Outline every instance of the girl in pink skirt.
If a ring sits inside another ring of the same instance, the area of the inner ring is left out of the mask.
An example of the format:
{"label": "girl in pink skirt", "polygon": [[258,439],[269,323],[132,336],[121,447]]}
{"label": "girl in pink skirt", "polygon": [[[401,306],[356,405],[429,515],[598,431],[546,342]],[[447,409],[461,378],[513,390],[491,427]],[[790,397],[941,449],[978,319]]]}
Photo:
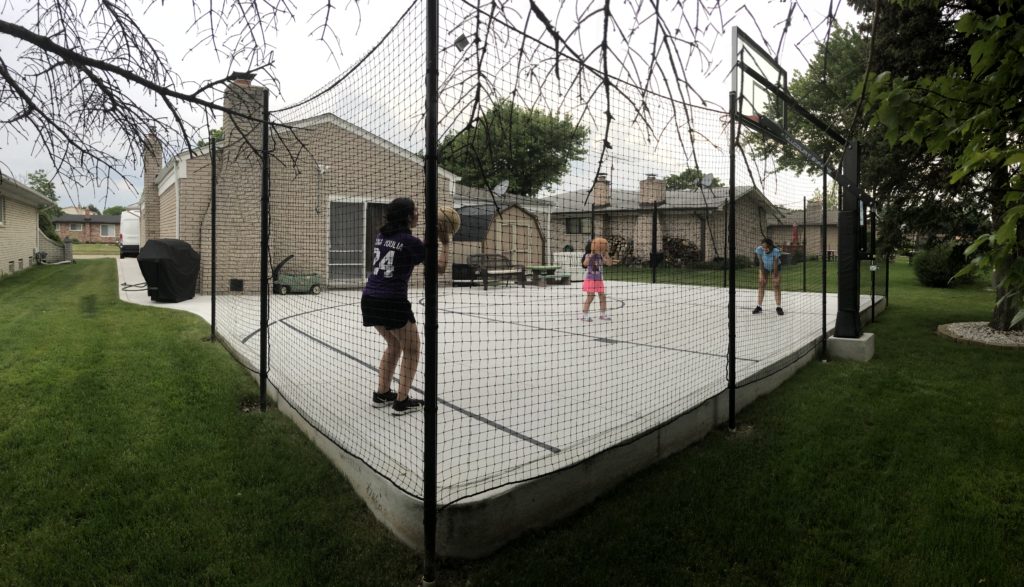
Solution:
{"label": "girl in pink skirt", "polygon": [[600,320],[610,320],[606,313],[607,307],[603,275],[603,266],[608,265],[614,265],[619,262],[608,255],[608,241],[601,237],[597,237],[592,240],[590,247],[590,253],[584,256],[582,264],[587,270],[583,285],[583,290],[586,294],[580,319],[587,322],[593,321],[589,314],[589,309],[595,294],[599,296],[600,314]]}

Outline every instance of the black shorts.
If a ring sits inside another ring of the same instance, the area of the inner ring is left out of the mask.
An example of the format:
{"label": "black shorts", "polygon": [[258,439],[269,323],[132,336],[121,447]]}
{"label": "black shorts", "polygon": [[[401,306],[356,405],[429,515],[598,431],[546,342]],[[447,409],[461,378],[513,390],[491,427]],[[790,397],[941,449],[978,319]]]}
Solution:
{"label": "black shorts", "polygon": [[409,323],[416,323],[411,304],[408,300],[379,298],[364,296],[361,299],[361,307],[363,319],[363,325],[367,327],[374,326],[379,326],[389,330],[398,329]]}

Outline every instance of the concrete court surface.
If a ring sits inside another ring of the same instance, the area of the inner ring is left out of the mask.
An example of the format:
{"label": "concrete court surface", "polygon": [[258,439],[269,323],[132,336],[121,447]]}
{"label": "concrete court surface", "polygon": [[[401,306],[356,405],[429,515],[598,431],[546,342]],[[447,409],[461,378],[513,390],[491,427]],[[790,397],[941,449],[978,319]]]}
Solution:
{"label": "concrete court surface", "polygon": [[[595,300],[591,323],[578,320],[581,295],[578,285],[550,287],[457,288],[442,290],[439,301],[439,502],[449,503],[501,486],[552,472],[652,429],[695,407],[727,388],[727,289],[707,287],[609,282],[609,322],[599,320]],[[358,291],[333,290],[317,296],[272,296],[269,342],[269,378],[277,389],[317,430],[385,476],[410,495],[422,495],[422,414],[398,417],[369,406],[385,341],[373,329],[362,327]],[[755,291],[738,291],[737,332],[737,380],[772,372],[821,335],[821,294],[784,293],[786,316],[775,316],[773,304],[761,315],[752,315]],[[259,363],[258,298],[220,296],[217,310],[219,335],[253,366]],[[422,333],[422,291],[409,292]],[[413,397],[423,397],[422,359],[412,389]],[[829,330],[834,326],[835,295],[829,295]]]}
{"label": "concrete court surface", "polygon": [[[469,511],[449,510],[452,528],[438,536],[440,552],[455,556],[485,554],[539,521],[553,519],[551,509],[565,510],[557,495],[583,475],[592,486],[580,491],[592,496],[611,486],[622,469],[611,456],[597,459],[585,474],[572,465],[590,460],[606,451],[652,438],[652,431],[695,410],[691,416],[665,429],[667,434],[698,438],[706,432],[709,400],[720,401],[727,386],[727,290],[722,288],[608,281],[609,322],[599,320],[595,299],[591,322],[579,321],[580,285],[546,287],[449,288],[441,290],[439,304],[438,504],[482,505]],[[423,412],[399,417],[369,404],[384,340],[372,329],[361,326],[358,290],[330,290],[318,295],[273,295],[270,306],[269,379],[282,407],[347,476],[381,521],[413,548],[422,546]],[[741,382],[765,378],[770,390],[793,371],[821,333],[821,293],[783,293],[786,316],[776,316],[771,302],[761,315],[752,315],[755,291],[737,291],[737,379]],[[259,299],[255,296],[218,296],[218,337],[251,369],[259,364]],[[210,321],[210,296],[173,304],[151,303],[143,287],[123,287],[143,281],[135,259],[118,260],[121,297],[126,301],[193,312]],[[422,336],[423,291],[409,292]],[[520,499],[513,495],[525,480],[545,479]],[[653,460],[638,446],[627,458],[637,466]],[[836,295],[829,294],[826,328],[834,328]],[[411,395],[423,397],[422,357]],[[870,309],[870,296],[861,296],[862,313]],[[594,475],[610,477],[607,483],[589,481]],[[501,523],[515,515],[515,524]]]}

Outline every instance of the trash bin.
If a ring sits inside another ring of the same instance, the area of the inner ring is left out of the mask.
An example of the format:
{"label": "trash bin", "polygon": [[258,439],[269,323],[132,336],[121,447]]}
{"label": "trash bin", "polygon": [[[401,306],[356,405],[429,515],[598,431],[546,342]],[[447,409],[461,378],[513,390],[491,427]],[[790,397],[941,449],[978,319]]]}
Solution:
{"label": "trash bin", "polygon": [[141,249],[137,259],[142,273],[146,281],[148,295],[154,302],[178,302],[194,298],[200,264],[200,256],[187,242],[176,239],[154,239],[148,241]]}

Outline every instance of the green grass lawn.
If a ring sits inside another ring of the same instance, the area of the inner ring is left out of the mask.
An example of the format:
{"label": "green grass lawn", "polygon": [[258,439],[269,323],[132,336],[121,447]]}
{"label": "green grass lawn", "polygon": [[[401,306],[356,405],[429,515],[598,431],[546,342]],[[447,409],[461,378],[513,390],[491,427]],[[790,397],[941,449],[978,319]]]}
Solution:
{"label": "green grass lawn", "polygon": [[[654,278],[657,283],[695,285],[722,287],[727,285],[727,275],[720,269],[701,269],[677,268],[662,266],[657,269]],[[795,263],[782,267],[782,288],[787,291],[799,291],[820,292],[822,280],[822,262],[817,260],[811,260],[806,263]],[[650,268],[640,267],[627,267],[618,265],[605,267],[605,279],[610,280],[652,283],[652,274]],[[737,268],[736,285],[740,288],[756,288],[758,281],[758,270],[754,265]],[[828,262],[826,266],[826,276],[827,292],[837,292],[838,263]],[[870,262],[861,261],[861,292],[866,295],[870,294],[871,282]],[[876,292],[881,296],[884,292],[885,268],[884,261],[880,260],[877,265],[876,282]],[[905,257],[899,257],[890,265],[890,273],[899,264],[905,265],[899,269],[909,268]]]}
{"label": "green grass lawn", "polygon": [[73,243],[73,255],[115,255],[119,254],[119,248],[117,244],[97,243]]}
{"label": "green grass lawn", "polygon": [[[933,334],[940,322],[986,319],[994,296],[978,286],[938,291],[917,287],[906,263],[894,264],[890,307],[869,330],[876,332],[876,357],[871,363],[812,363],[773,393],[739,414],[740,432],[715,431],[697,445],[645,471],[557,526],[524,536],[488,559],[473,562],[441,561],[441,579],[452,585],[1022,584],[1024,576],[1024,352],[959,345]],[[243,413],[238,406],[256,396],[256,383],[220,346],[203,341],[209,327],[193,315],[119,303],[113,261],[102,260],[33,268],[0,281],[0,496],[0,584],[415,584],[420,557],[392,539],[312,443],[279,413]]]}

